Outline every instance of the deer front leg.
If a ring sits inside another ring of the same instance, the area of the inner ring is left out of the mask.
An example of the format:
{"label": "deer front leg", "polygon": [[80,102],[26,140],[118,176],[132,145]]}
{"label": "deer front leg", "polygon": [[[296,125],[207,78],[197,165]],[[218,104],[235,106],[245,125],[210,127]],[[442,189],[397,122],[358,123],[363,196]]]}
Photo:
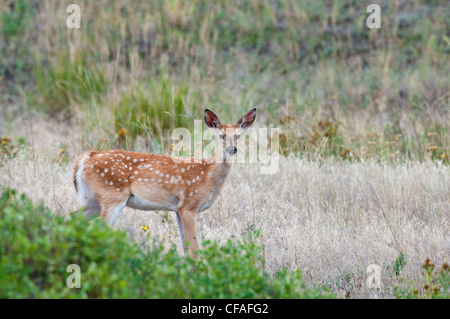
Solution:
{"label": "deer front leg", "polygon": [[183,234],[179,234],[184,237],[183,248],[187,254],[187,247],[186,242],[189,242],[189,252],[192,257],[196,258],[195,252],[198,248],[198,242],[196,232],[195,217],[197,210],[193,211],[180,211],[180,213],[182,224],[182,228]]}
{"label": "deer front leg", "polygon": [[183,229],[181,217],[180,213],[177,210],[176,214],[178,230],[180,235],[181,243],[184,251],[186,252],[187,250],[184,234]]}

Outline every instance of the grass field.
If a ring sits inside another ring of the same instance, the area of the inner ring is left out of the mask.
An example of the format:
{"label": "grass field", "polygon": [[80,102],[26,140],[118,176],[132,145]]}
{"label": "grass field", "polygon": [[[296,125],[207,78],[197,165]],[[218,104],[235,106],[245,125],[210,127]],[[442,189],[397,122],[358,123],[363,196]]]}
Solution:
{"label": "grass field", "polygon": [[[68,29],[66,8],[71,1],[22,1],[0,3],[0,91],[0,186],[24,192],[36,203],[42,200],[49,209],[60,216],[78,209],[72,178],[73,160],[85,150],[118,148],[167,154],[170,149],[170,132],[177,127],[193,128],[193,119],[202,119],[204,107],[212,109],[226,122],[234,121],[252,107],[258,108],[256,128],[276,127],[280,129],[280,167],[275,175],[261,175],[258,164],[239,164],[235,166],[217,203],[196,218],[199,237],[225,243],[227,239],[240,240],[256,229],[262,232],[258,240],[263,246],[264,268],[271,274],[284,267],[290,270],[301,269],[306,286],[319,289],[326,285],[334,295],[346,298],[390,298],[399,296],[396,289],[419,289],[425,280],[420,267],[428,257],[437,267],[450,261],[450,173],[449,169],[450,77],[450,40],[449,9],[445,1],[381,1],[381,29],[369,29],[365,26],[366,4],[358,1],[242,1],[237,4],[218,1],[152,1],[149,5],[119,1],[104,2],[80,1],[82,29]],[[168,247],[173,244],[182,252],[174,213],[144,212],[125,208],[114,227],[123,230],[143,248],[150,244],[149,238],[157,238]],[[368,289],[366,282],[369,264],[382,266],[381,289]]]}
{"label": "grass field", "polygon": [[[371,264],[378,264],[383,268],[382,287],[379,297],[392,297],[392,286],[401,285],[392,268],[394,261],[401,252],[407,256],[408,264],[401,272],[401,276],[410,280],[417,279],[420,266],[427,257],[439,265],[447,261],[449,246],[448,191],[450,184],[448,168],[430,163],[411,163],[394,166],[381,166],[374,163],[336,163],[331,160],[312,162],[290,158],[282,160],[280,172],[275,176],[259,175],[256,168],[235,167],[220,198],[214,207],[198,216],[197,225],[200,238],[214,240],[224,243],[228,239],[240,239],[254,229],[260,229],[267,270],[272,273],[284,266],[290,269],[300,268],[310,285],[330,285],[333,292],[353,297],[373,297],[366,285],[366,267]],[[21,190],[36,200],[43,199],[47,207],[62,215],[77,208],[71,177],[71,167],[62,168],[49,162],[46,156],[38,156],[35,173],[32,161],[22,154],[0,169],[0,184]],[[126,208],[120,216],[116,227],[124,229],[131,238],[145,246],[147,233],[157,237],[166,245],[176,244],[182,252],[174,213],[141,212]],[[150,227],[148,232],[142,230],[143,225]]]}

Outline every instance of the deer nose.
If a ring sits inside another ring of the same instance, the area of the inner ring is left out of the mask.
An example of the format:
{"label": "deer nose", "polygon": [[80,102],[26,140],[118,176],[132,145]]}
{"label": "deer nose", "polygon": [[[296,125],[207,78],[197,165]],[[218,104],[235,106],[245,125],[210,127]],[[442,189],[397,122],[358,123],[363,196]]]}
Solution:
{"label": "deer nose", "polygon": [[227,149],[227,153],[230,155],[235,155],[237,152],[237,148],[235,147],[230,147]]}

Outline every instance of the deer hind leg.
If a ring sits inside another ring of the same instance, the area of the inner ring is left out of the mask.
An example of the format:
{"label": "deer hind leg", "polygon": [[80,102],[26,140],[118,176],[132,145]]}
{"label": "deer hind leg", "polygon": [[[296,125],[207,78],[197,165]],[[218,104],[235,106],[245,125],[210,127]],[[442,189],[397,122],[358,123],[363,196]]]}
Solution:
{"label": "deer hind leg", "polygon": [[180,232],[180,236],[182,236],[183,246],[186,254],[187,250],[187,242],[189,242],[189,252],[191,256],[196,257],[195,252],[198,248],[198,242],[197,238],[196,229],[195,217],[197,210],[192,210],[186,211],[180,211],[180,214],[182,226],[182,232]]}
{"label": "deer hind leg", "polygon": [[90,221],[95,218],[99,216],[101,211],[101,206],[98,200],[96,195],[93,193],[88,185],[80,182],[79,187],[79,200],[80,204],[84,206],[84,209],[82,211],[88,221]]}
{"label": "deer hind leg", "polygon": [[74,170],[74,180],[75,188],[77,192],[78,199],[80,206],[85,206],[82,210],[83,213],[88,220],[89,221],[99,216],[101,210],[101,206],[96,195],[93,192],[90,186],[86,183],[85,179],[84,170],[84,162],[87,155],[84,155],[80,161],[76,163]]}
{"label": "deer hind leg", "polygon": [[112,227],[113,227],[120,213],[126,205],[128,198],[127,199],[121,202],[116,202],[106,205],[102,206],[102,209],[100,214],[103,219]]}
{"label": "deer hind leg", "polygon": [[83,212],[86,218],[90,221],[99,216],[101,211],[101,207],[98,201],[94,198],[88,198],[87,201],[86,205]]}

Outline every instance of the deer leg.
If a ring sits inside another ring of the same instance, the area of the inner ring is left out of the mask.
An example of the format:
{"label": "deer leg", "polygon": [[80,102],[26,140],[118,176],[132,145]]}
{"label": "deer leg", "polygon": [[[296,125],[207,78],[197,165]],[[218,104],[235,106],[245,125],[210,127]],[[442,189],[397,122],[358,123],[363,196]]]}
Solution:
{"label": "deer leg", "polygon": [[100,214],[101,209],[100,205],[96,199],[92,198],[91,198],[89,199],[88,199],[85,207],[83,212],[88,221],[90,221],[95,218],[99,216]]}
{"label": "deer leg", "polygon": [[189,252],[192,257],[196,257],[195,252],[198,248],[198,242],[196,232],[195,217],[196,211],[181,211],[180,214],[181,216],[182,226],[184,237],[183,241],[184,241],[183,247],[185,250],[185,254],[187,251],[186,246],[186,242],[189,242]]}
{"label": "deer leg", "polygon": [[102,208],[101,215],[110,226],[113,227],[117,218],[119,214],[123,209],[126,205],[128,198],[127,199],[121,202],[115,202],[111,203],[108,205],[102,206]]}
{"label": "deer leg", "polygon": [[179,212],[176,212],[177,222],[177,224],[180,236],[183,249],[186,253],[187,250],[187,248],[186,246],[184,234],[181,217]]}

